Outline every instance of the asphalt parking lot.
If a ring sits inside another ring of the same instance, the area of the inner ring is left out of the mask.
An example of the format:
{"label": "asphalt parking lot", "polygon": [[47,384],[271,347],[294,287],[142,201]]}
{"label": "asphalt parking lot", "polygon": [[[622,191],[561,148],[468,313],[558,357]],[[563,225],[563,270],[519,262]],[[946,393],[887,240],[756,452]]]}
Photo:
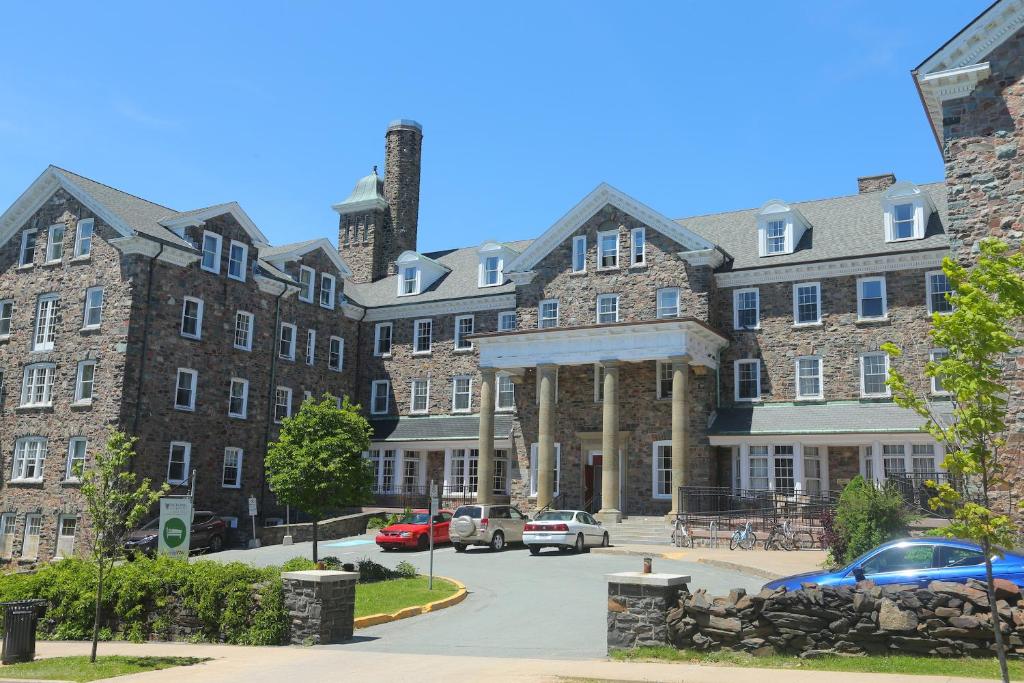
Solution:
{"label": "asphalt parking lot", "polygon": [[[465,602],[445,610],[357,631],[357,638],[349,643],[324,647],[391,652],[506,657],[554,658],[558,659],[604,657],[606,653],[606,574],[641,570],[642,558],[634,556],[558,553],[548,550],[535,558],[522,546],[514,545],[499,554],[480,547],[457,555],[449,545],[435,549],[434,574],[451,577],[465,583],[470,593]],[[654,571],[691,575],[691,589],[705,588],[715,595],[739,587],[756,592],[765,579],[697,563],[654,558]],[[405,559],[426,574],[429,560],[427,552],[405,551],[382,552],[368,535],[320,542],[320,556],[337,556],[342,562],[354,562],[366,557],[392,568]],[[311,558],[311,542],[288,546],[272,546],[251,550],[232,550],[205,556],[218,561],[241,561],[260,566],[278,564],[299,554]]]}

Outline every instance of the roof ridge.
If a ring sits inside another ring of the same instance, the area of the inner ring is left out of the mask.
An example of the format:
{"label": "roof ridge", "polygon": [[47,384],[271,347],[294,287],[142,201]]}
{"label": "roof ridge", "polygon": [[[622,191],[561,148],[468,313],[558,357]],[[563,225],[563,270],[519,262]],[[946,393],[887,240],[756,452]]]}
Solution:
{"label": "roof ridge", "polygon": [[55,164],[50,164],[51,168],[67,173],[112,190],[131,197],[138,200],[177,214],[182,212],[167,206],[139,196],[116,187],[110,185],[59,166]]}

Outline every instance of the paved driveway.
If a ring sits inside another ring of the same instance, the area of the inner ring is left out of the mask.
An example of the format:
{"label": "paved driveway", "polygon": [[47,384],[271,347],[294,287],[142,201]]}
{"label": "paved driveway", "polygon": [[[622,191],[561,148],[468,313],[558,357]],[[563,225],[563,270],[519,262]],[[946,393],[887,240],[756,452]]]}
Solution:
{"label": "paved driveway", "polygon": [[[470,594],[462,604],[441,611],[360,630],[352,643],[324,647],[404,653],[567,659],[605,657],[607,593],[605,575],[612,572],[641,570],[642,557],[589,554],[577,555],[546,551],[535,558],[519,545],[497,554],[485,549],[471,549],[459,555],[446,545],[435,550],[435,574],[455,578],[466,584]],[[654,571],[692,575],[691,589],[706,588],[713,594],[722,594],[735,587],[758,591],[765,579],[702,564],[655,558]],[[404,558],[425,574],[428,562],[428,552],[381,552],[369,535],[320,543],[321,556],[335,555],[345,563],[367,557],[392,568]],[[274,546],[253,550],[226,551],[208,557],[221,561],[243,561],[258,565],[277,564],[296,555],[311,557],[311,543],[289,546]]]}

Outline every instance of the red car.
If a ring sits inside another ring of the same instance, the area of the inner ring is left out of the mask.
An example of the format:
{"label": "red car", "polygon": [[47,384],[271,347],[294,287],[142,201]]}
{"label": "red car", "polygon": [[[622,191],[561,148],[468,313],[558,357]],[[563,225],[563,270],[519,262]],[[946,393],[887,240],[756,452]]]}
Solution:
{"label": "red car", "polygon": [[[426,550],[429,546],[429,512],[425,510],[416,510],[407,514],[396,523],[381,529],[374,541],[385,551],[397,548],[414,548],[420,550]],[[442,510],[434,517],[434,545],[449,542],[449,525],[453,514],[447,510]]]}

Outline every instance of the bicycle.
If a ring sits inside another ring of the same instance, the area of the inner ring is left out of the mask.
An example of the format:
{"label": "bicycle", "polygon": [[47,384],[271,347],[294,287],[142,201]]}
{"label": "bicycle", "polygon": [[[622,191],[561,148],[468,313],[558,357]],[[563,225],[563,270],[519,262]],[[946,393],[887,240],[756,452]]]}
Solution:
{"label": "bicycle", "polygon": [[784,523],[775,522],[764,543],[764,549],[767,551],[775,549],[782,550],[791,550],[790,539],[789,523],[787,519]]}
{"label": "bicycle", "polygon": [[671,536],[672,541],[674,546],[679,547],[687,547],[692,548],[694,545],[694,541],[687,524],[680,519],[676,519]]}
{"label": "bicycle", "polygon": [[729,546],[730,550],[734,550],[738,547],[745,550],[749,550],[753,548],[757,541],[756,535],[752,530],[752,523],[748,521],[740,528],[735,531],[732,535]]}

